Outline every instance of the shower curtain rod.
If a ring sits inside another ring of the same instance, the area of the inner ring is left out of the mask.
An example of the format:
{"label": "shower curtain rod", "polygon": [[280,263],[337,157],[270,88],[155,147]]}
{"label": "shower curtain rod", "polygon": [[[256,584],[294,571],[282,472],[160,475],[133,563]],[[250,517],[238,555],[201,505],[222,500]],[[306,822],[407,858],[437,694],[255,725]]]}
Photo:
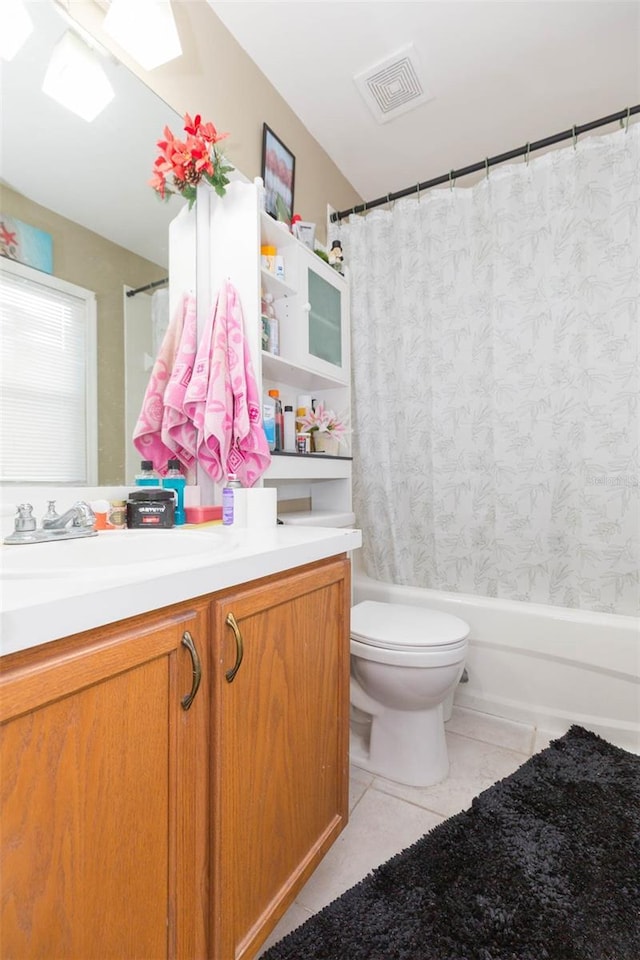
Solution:
{"label": "shower curtain rod", "polygon": [[336,222],[353,214],[365,212],[372,208],[383,205],[398,199],[447,183],[451,184],[460,177],[484,170],[488,171],[489,167],[523,156],[527,156],[532,152],[568,139],[576,139],[581,134],[617,121],[628,121],[630,116],[640,113],[640,103],[611,115],[569,129],[535,142],[528,143],[523,146],[457,170],[452,170],[448,173],[435,178],[342,211],[331,213],[329,222]]}
{"label": "shower curtain rod", "polygon": [[147,291],[166,284],[169,282],[169,277],[164,278],[126,292],[126,297],[132,297],[139,293]]}

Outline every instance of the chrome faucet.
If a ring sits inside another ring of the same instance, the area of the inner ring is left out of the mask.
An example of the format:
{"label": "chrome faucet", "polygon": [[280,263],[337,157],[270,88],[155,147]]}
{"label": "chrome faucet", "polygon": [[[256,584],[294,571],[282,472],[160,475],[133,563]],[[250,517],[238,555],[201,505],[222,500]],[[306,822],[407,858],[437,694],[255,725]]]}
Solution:
{"label": "chrome faucet", "polygon": [[[93,530],[95,523],[95,515],[90,505],[85,501],[78,501],[62,515],[48,516],[43,519],[42,524],[42,530],[61,530],[67,528],[70,524],[72,528],[76,528]],[[52,513],[55,512],[52,506]],[[54,505],[54,500],[50,505]],[[79,533],[75,535],[83,535]]]}
{"label": "chrome faucet", "polygon": [[55,502],[51,500],[47,514],[43,520],[41,529],[37,529],[36,521],[32,513],[34,507],[30,504],[19,504],[14,521],[14,531],[2,541],[8,545],[47,542],[98,535],[95,529],[95,515],[90,505],[85,501],[78,501],[62,515],[58,516],[55,511]]}

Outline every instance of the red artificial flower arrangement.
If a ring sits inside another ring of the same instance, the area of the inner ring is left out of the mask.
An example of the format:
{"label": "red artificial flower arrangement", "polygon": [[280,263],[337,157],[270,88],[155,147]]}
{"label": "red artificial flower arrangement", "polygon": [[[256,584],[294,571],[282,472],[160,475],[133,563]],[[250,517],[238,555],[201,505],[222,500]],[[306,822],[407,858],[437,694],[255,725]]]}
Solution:
{"label": "red artificial flower arrangement", "polygon": [[[226,162],[216,147],[217,143],[229,134],[219,134],[212,123],[202,123],[201,116],[197,114],[193,120],[189,114],[185,114],[185,142],[176,138],[167,126],[164,130],[164,139],[156,142],[161,154],[155,160],[152,179],[148,183],[158,194],[162,200],[168,200],[172,194],[179,194],[188,200],[190,210],[196,199],[196,187],[203,179],[211,185],[219,196],[223,197],[229,180],[226,174],[233,170]],[[172,177],[172,186],[168,181],[168,177]]]}

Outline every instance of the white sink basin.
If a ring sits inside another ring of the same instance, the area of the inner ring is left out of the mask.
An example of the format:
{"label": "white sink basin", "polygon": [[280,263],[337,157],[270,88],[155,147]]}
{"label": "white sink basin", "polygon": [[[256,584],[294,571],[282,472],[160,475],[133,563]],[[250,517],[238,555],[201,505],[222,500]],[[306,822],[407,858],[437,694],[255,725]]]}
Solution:
{"label": "white sink basin", "polygon": [[99,576],[117,576],[137,565],[156,566],[181,558],[210,556],[212,561],[232,548],[231,538],[226,535],[231,531],[216,529],[205,532],[173,530],[133,530],[104,532],[92,537],[53,542],[17,545],[3,545],[0,551],[0,576],[4,579],[28,579],[75,577],[83,579]]}

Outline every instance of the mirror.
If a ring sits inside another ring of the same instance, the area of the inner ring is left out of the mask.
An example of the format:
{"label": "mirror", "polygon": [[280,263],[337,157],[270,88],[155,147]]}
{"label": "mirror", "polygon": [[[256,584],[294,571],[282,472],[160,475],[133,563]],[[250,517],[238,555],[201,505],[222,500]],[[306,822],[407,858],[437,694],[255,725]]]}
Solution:
{"label": "mirror", "polygon": [[[124,463],[131,433],[125,424],[125,390],[131,388],[131,370],[125,374],[125,327],[134,324],[132,339],[138,339],[140,375],[146,384],[151,357],[139,335],[141,323],[151,328],[151,291],[126,299],[123,287],[135,289],[166,278],[168,266],[168,224],[181,210],[181,200],[163,204],[147,184],[157,152],[156,145],[166,124],[177,134],[182,128],[182,119],[122,64],[106,53],[100,60],[116,94],[96,120],[87,123],[41,92],[41,85],[54,45],[70,25],[51,2],[34,1],[26,4],[35,29],[13,60],[2,67],[3,144],[0,171],[2,213],[53,235],[53,274],[97,293],[98,387],[98,482],[101,486],[129,482]],[[135,302],[135,310],[124,307]]]}

